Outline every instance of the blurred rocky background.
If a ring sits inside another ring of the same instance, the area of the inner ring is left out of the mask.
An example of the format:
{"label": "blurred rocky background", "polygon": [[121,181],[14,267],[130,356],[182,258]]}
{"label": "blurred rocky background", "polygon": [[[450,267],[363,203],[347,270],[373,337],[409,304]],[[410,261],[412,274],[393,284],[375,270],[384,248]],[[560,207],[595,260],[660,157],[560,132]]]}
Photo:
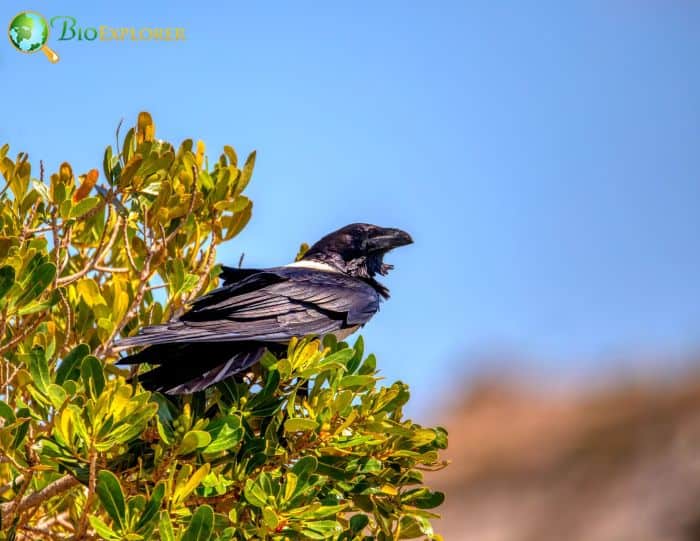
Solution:
{"label": "blurred rocky background", "polygon": [[616,376],[596,383],[573,386],[534,384],[521,378],[495,375],[471,378],[462,396],[437,415],[450,431],[450,444],[446,456],[451,462],[449,468],[430,475],[430,483],[447,494],[440,521],[435,522],[437,531],[450,541],[688,541],[700,539],[700,370],[687,369],[664,377],[662,365],[657,373],[643,377]]}

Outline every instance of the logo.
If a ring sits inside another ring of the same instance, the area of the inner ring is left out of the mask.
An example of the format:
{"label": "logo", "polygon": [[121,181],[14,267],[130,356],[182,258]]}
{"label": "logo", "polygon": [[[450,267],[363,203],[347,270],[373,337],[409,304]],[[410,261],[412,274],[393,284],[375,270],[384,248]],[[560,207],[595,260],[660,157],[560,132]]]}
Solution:
{"label": "logo", "polygon": [[50,62],[55,63],[60,60],[56,52],[46,45],[49,35],[50,28],[45,18],[38,13],[31,11],[24,11],[15,16],[10,23],[8,30],[9,39],[13,46],[20,52],[31,54],[41,50],[46,56]]}
{"label": "logo", "polygon": [[72,40],[89,42],[98,41],[113,42],[136,41],[185,41],[185,28],[144,27],[140,28],[128,27],[113,27],[105,25],[81,27],[75,17],[65,16],[55,16],[50,19],[50,25],[40,13],[32,11],[22,11],[11,20],[8,30],[9,41],[19,52],[31,54],[41,50],[52,63],[59,62],[59,55],[46,44],[51,30],[55,32],[58,41],[68,41]]}

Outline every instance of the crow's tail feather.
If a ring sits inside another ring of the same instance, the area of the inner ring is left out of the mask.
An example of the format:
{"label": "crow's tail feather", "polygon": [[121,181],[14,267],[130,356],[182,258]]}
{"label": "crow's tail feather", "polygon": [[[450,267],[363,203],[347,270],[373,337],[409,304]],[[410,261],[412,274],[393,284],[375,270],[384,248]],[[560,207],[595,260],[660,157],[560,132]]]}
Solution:
{"label": "crow's tail feather", "polygon": [[122,365],[148,363],[160,366],[136,377],[147,390],[162,392],[168,394],[187,394],[202,390],[229,377],[246,370],[256,363],[265,351],[265,346],[254,342],[243,343],[209,342],[188,342],[171,344],[161,344],[150,346],[137,353],[121,359],[117,364]]}

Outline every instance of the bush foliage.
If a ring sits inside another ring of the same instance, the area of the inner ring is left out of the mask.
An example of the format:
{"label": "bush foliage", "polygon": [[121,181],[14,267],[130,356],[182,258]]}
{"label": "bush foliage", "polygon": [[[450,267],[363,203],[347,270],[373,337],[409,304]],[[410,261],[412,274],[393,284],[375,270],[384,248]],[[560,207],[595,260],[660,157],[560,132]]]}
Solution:
{"label": "bush foliage", "polygon": [[151,115],[141,112],[136,126],[105,151],[101,174],[95,169],[77,177],[67,162],[45,180],[43,165],[35,176],[26,153],[9,159],[7,144],[0,149],[0,170],[6,182],[0,193],[0,352],[0,539],[150,539],[193,541],[212,539],[365,539],[436,538],[429,522],[444,496],[423,486],[423,471],[442,467],[437,451],[446,447],[447,435],[442,428],[424,428],[401,417],[409,392],[405,384],[380,385],[374,355],[365,356],[361,337],[352,346],[325,336],[322,344],[311,336],[290,344],[285,359],[266,354],[255,373],[194,395],[167,397],[128,383],[131,374],[114,366],[116,339],[178,315],[190,300],[216,285],[218,270],[215,261],[217,246],[239,233],[251,217],[252,203],[243,193],[254,171],[254,152],[241,165],[233,148],[227,146],[214,165],[206,160],[204,143],[185,140],[177,147],[156,139]]}

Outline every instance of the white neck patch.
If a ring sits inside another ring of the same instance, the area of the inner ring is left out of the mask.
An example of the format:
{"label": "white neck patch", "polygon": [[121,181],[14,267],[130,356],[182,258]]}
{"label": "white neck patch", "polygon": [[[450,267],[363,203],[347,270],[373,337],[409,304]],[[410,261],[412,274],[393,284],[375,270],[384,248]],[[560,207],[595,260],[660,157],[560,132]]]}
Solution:
{"label": "white neck patch", "polygon": [[318,261],[308,260],[302,260],[289,264],[283,266],[286,267],[299,267],[328,272],[338,273],[342,272],[335,267],[326,263]]}

